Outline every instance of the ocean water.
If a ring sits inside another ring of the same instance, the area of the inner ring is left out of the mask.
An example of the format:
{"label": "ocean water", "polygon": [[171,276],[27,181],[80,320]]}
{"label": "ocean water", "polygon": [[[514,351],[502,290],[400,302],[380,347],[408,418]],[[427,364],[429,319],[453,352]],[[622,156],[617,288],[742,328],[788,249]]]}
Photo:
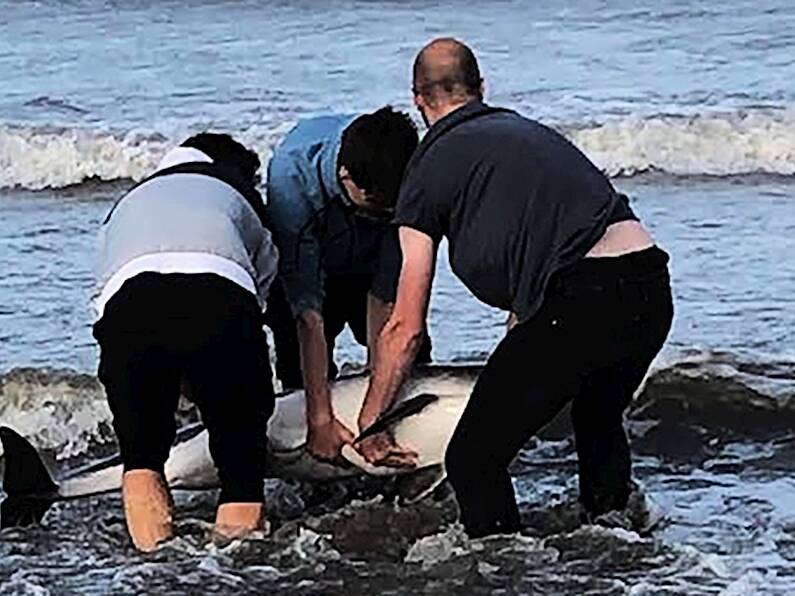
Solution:
{"label": "ocean water", "polygon": [[[663,522],[651,538],[573,524],[575,456],[565,433],[553,433],[523,450],[513,469],[527,535],[469,544],[451,524],[455,511],[450,498],[399,508],[378,495],[389,488],[367,484],[316,487],[270,484],[274,535],[219,550],[206,540],[213,493],[180,495],[182,537],[160,554],[143,558],[129,549],[115,496],[55,506],[40,528],[0,532],[0,592],[13,594],[212,591],[314,593],[438,593],[787,594],[795,591],[795,407],[795,5],[784,0],[679,2],[604,0],[533,2],[298,1],[294,2],[0,2],[0,423],[13,426],[47,451],[60,470],[90,460],[113,446],[107,409],[93,376],[97,361],[89,303],[96,229],[115,198],[149,171],[168,147],[205,128],[233,132],[267,159],[272,148],[300,117],[331,111],[371,110],[388,103],[410,111],[410,66],[417,49],[436,35],[456,35],[472,45],[481,61],[488,101],[516,109],[560,129],[610,175],[670,256],[677,310],[672,334],[630,416],[636,475],[664,512]],[[440,258],[430,311],[436,360],[483,360],[504,333],[504,314],[476,304]],[[337,348],[340,361],[360,362],[364,353],[346,337]]]}

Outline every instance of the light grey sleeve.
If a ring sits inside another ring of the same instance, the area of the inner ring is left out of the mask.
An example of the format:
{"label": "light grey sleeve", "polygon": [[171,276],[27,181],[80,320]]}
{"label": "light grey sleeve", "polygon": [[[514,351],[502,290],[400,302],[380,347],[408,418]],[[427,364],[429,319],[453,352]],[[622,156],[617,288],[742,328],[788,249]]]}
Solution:
{"label": "light grey sleeve", "polygon": [[270,232],[266,229],[262,227],[262,236],[254,257],[253,262],[256,273],[256,277],[255,281],[258,295],[263,305],[264,311],[270,287],[275,277],[278,266],[278,251],[274,243]]}

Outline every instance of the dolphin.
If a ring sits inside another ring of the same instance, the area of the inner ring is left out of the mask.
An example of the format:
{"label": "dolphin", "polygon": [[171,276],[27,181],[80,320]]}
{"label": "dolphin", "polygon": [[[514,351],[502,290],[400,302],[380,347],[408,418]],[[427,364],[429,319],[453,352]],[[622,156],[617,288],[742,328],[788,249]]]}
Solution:
{"label": "dolphin", "polygon": [[[319,462],[307,454],[306,399],[303,389],[277,395],[274,412],[267,424],[266,476],[313,481],[329,480],[365,474],[373,475],[424,474],[424,486],[413,495],[411,500],[417,500],[431,491],[444,479],[443,463],[446,447],[462,414],[481,367],[477,365],[457,365],[429,365],[417,367],[402,388],[393,406],[368,429],[358,429],[357,420],[369,381],[367,372],[343,376],[333,383],[331,391],[332,407],[337,418],[351,429],[360,431],[359,438],[385,430],[391,431],[399,444],[413,449],[418,455],[417,466],[411,470],[372,466],[349,444],[341,452],[347,466]],[[0,427],[5,460],[3,486],[6,497],[0,505],[0,528],[39,523],[54,501],[73,499],[117,491],[121,489],[122,465],[119,455],[97,461],[73,471],[56,483],[34,446],[9,427]],[[164,469],[169,486],[176,489],[207,489],[218,485],[217,473],[209,454],[207,432],[199,423],[181,428]]]}

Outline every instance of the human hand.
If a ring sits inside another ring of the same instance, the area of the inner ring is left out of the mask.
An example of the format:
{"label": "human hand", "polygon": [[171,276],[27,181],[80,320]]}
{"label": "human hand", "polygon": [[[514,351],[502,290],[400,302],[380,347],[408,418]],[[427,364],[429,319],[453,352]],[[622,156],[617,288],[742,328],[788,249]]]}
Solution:
{"label": "human hand", "polygon": [[343,424],[333,417],[329,422],[318,424],[310,424],[308,431],[307,444],[307,451],[318,460],[330,463],[340,463],[341,459],[340,452],[344,445],[352,443],[355,437],[351,431]]}
{"label": "human hand", "polygon": [[376,466],[382,466],[398,468],[413,468],[417,466],[418,454],[410,449],[399,446],[392,435],[388,432],[381,432],[366,438],[354,445],[356,449],[365,459],[369,463]]}

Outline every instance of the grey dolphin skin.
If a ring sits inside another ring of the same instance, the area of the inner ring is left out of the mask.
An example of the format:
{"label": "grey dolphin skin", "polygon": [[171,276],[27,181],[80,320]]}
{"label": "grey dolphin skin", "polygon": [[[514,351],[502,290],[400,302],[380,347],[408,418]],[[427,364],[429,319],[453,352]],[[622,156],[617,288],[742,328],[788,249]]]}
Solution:
{"label": "grey dolphin skin", "polygon": [[[305,399],[303,390],[278,395],[275,411],[267,427],[268,445],[266,470],[269,476],[319,481],[365,474],[375,475],[422,474],[428,479],[426,488],[417,494],[417,499],[431,490],[445,477],[442,467],[446,447],[465,406],[480,369],[477,365],[428,365],[417,369],[404,387],[394,406],[368,429],[357,429],[357,420],[369,379],[367,374],[361,373],[342,377],[332,386],[332,403],[336,416],[351,429],[360,431],[360,437],[386,430],[391,430],[399,444],[409,447],[419,455],[417,468],[409,470],[370,466],[350,445],[342,450],[348,465],[340,466],[320,462],[307,455],[305,448],[307,431],[305,417]],[[0,528],[38,524],[53,502],[117,491],[121,488],[122,467],[118,455],[101,460],[74,471],[55,482],[33,445],[9,427],[0,427],[0,437],[4,450],[4,467],[3,488],[7,498],[0,504]],[[178,489],[205,489],[217,486],[216,470],[209,456],[207,433],[199,423],[181,428],[164,471],[171,487]],[[427,474],[435,468],[439,474]]]}

